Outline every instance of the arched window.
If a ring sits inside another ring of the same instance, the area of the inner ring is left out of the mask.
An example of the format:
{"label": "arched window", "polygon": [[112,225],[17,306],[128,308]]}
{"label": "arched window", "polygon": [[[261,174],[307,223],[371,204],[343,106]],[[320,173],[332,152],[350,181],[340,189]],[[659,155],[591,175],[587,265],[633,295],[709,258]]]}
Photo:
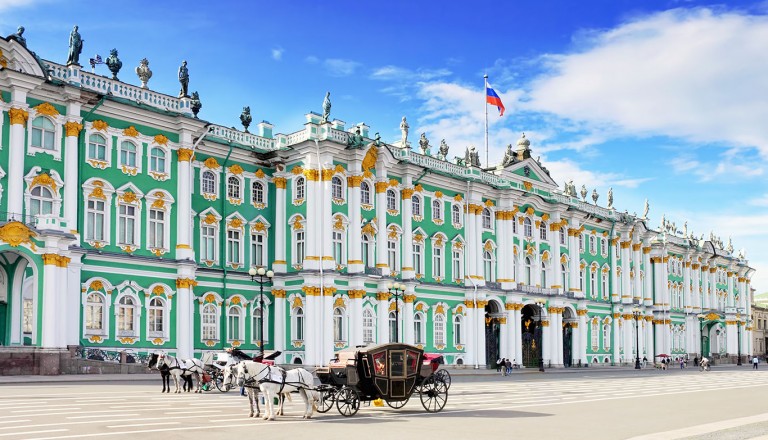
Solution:
{"label": "arched window", "polygon": [[483,254],[484,270],[484,276],[485,280],[491,282],[495,280],[494,271],[494,267],[493,256],[491,252],[486,250]]}
{"label": "arched window", "polygon": [[605,350],[610,350],[611,345],[610,334],[611,334],[610,329],[610,324],[605,324],[604,323],[602,332],[603,342],[603,346]]}
{"label": "arched window", "polygon": [[85,315],[86,333],[93,334],[102,334],[105,329],[104,318],[104,299],[100,294],[92,293],[87,296],[86,301]]}
{"label": "arched window", "polygon": [[608,295],[608,273],[606,272],[601,271],[601,295],[603,299],[607,299]]}
{"label": "arched window", "polygon": [[597,286],[597,268],[594,268],[590,273],[590,294],[593,299],[594,299],[598,297]]}
{"label": "arched window", "polygon": [[417,312],[414,316],[414,343],[421,345],[425,344],[425,330],[424,315]]}
{"label": "arched window", "polygon": [[106,139],[102,135],[98,134],[92,134],[89,136],[88,151],[88,159],[90,159],[102,161],[106,161]]}
{"label": "arched window", "polygon": [[338,343],[346,341],[344,329],[344,312],[342,308],[336,307],[333,313],[334,342]]}
{"label": "arched window", "polygon": [[392,211],[393,211],[397,210],[396,201],[396,194],[394,190],[390,189],[389,188],[386,192],[386,196],[387,210]]}
{"label": "arched window", "polygon": [[461,217],[461,209],[460,205],[456,204],[452,204],[452,223],[459,226],[462,224]]}
{"label": "arched window", "polygon": [[390,342],[399,342],[399,333],[397,327],[397,323],[398,324],[396,319],[397,317],[394,311],[388,313],[389,331],[389,336]]}
{"label": "arched window", "polygon": [[264,204],[264,187],[262,183],[258,181],[252,182],[252,203],[257,204]]}
{"label": "arched window", "polygon": [[367,345],[367,344],[371,344],[374,342],[375,332],[375,316],[373,312],[369,309],[365,309],[363,312],[363,343]]}
{"label": "arched window", "polygon": [[589,251],[591,254],[595,254],[596,252],[596,237],[594,236],[590,236],[589,239]]}
{"label": "arched window", "polygon": [[137,163],[137,149],[136,145],[129,141],[122,141],[120,149],[120,165],[135,168]]}
{"label": "arched window", "polygon": [[482,227],[485,229],[491,229],[492,227],[492,221],[491,212],[488,208],[484,208],[482,212]]}
{"label": "arched window", "polygon": [[231,306],[228,310],[227,316],[228,320],[227,324],[228,334],[227,340],[230,341],[241,340],[242,336],[240,327],[242,314],[242,309],[238,306]]}
{"label": "arched window", "polygon": [[332,198],[337,199],[343,199],[343,184],[342,179],[338,176],[334,176],[331,181]]}
{"label": "arched window", "polygon": [[93,241],[103,241],[105,238],[105,202],[97,199],[89,199],[87,204],[86,221],[86,240]]}
{"label": "arched window", "polygon": [[533,280],[533,266],[532,261],[530,257],[525,257],[524,264],[524,268],[525,272],[524,274],[525,284],[527,285],[531,285]]}
{"label": "arched window", "polygon": [[584,251],[584,236],[585,235],[581,234],[579,236],[579,252],[583,253]]}
{"label": "arched window", "polygon": [[566,244],[567,230],[565,227],[561,227],[560,230],[559,236],[561,245],[565,245]]}
{"label": "arched window", "polygon": [[166,154],[164,150],[158,147],[153,147],[150,152],[150,171],[160,173],[164,173],[166,169]]}
{"label": "arched window", "polygon": [[227,180],[227,188],[228,186],[227,194],[229,198],[234,199],[241,199],[241,189],[240,180],[234,176],[230,176]]}
{"label": "arched window", "polygon": [[599,350],[599,340],[600,334],[599,325],[596,319],[591,322],[591,328],[590,330],[591,334],[591,338],[592,350],[595,351]]}
{"label": "arched window", "polygon": [[601,250],[601,254],[603,255],[607,255],[607,239],[602,239],[600,240]]}
{"label": "arched window", "polygon": [[547,281],[547,267],[546,262],[542,261],[541,266],[541,286],[546,288],[547,286],[548,288]]}
{"label": "arched window", "polygon": [[419,196],[414,195],[411,199],[412,207],[412,215],[415,216],[422,216],[422,212],[421,199]]}
{"label": "arched window", "polygon": [[434,346],[441,346],[445,345],[445,316],[442,314],[435,314],[434,317]]}
{"label": "arched window", "polygon": [[294,309],[294,340],[300,341],[304,341],[304,315],[302,307],[298,307]]}
{"label": "arched window", "polygon": [[524,220],[524,236],[527,237],[531,237],[533,236],[532,231],[532,224],[531,219],[526,217]]}
{"label": "arched window", "polygon": [[30,193],[30,201],[29,212],[31,216],[44,215],[50,215],[53,211],[53,193],[49,188],[41,186],[35,186]]}
{"label": "arched window", "polygon": [[305,179],[302,177],[297,177],[295,183],[295,199],[299,200],[303,200],[305,197]]}
{"label": "arched window", "polygon": [[546,222],[541,221],[540,224],[539,230],[540,234],[540,239],[543,240],[547,240],[547,230],[548,226]]}
{"label": "arched window", "polygon": [[154,297],[149,301],[148,310],[148,335],[151,337],[162,337],[165,333],[165,317],[164,312],[165,308],[164,301],[158,297]]}
{"label": "arched window", "polygon": [[207,170],[202,173],[202,193],[207,194],[216,194],[216,179],[215,174],[211,171]]}
{"label": "arched window", "polygon": [[204,305],[201,315],[201,331],[203,340],[216,340],[218,333],[218,312],[217,308],[214,304],[210,303]]}
{"label": "arched window", "polygon": [[442,218],[442,204],[440,200],[441,199],[436,199],[432,201],[432,219],[435,220],[441,220]]}
{"label": "arched window", "polygon": [[361,185],[361,204],[366,205],[371,205],[371,194],[370,185],[366,182],[362,182]]}
{"label": "arched window", "polygon": [[39,116],[34,119],[32,123],[31,140],[31,147],[40,148],[48,150],[55,150],[55,130],[54,125],[47,117]]}
{"label": "arched window", "polygon": [[136,334],[135,322],[136,312],[136,302],[131,296],[124,296],[118,301],[117,314],[118,321],[117,326],[117,334],[120,336],[131,336]]}
{"label": "arched window", "polygon": [[460,314],[455,314],[453,320],[453,331],[454,345],[462,345],[464,339],[462,334],[463,330],[463,316]]}

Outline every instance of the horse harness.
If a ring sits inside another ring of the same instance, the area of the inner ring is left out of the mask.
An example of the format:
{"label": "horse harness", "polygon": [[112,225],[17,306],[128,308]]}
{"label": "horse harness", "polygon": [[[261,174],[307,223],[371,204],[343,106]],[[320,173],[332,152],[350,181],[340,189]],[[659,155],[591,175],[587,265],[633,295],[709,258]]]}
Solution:
{"label": "horse harness", "polygon": [[[193,373],[197,373],[195,370],[194,372],[192,368],[186,368],[181,366],[179,361],[178,358],[173,358],[176,365],[174,366],[168,366],[168,369],[169,373],[173,370],[177,370],[175,369],[181,370],[183,376],[184,375],[189,371]],[[193,364],[194,368],[198,368],[198,366]],[[167,362],[166,365],[168,365]]]}
{"label": "horse harness", "polygon": [[[260,379],[256,376],[246,379],[243,386],[250,388],[256,388],[255,382],[259,385],[266,383],[272,383],[281,385],[278,391],[278,394],[282,393],[285,386],[288,385],[293,386],[299,389],[305,388],[303,389],[309,388],[304,382],[286,382],[287,372],[285,369],[267,365],[262,371],[262,372],[266,371],[266,375]],[[281,376],[281,381],[272,380],[272,370],[275,370],[279,372]],[[244,365],[244,372],[248,373],[247,369]]]}

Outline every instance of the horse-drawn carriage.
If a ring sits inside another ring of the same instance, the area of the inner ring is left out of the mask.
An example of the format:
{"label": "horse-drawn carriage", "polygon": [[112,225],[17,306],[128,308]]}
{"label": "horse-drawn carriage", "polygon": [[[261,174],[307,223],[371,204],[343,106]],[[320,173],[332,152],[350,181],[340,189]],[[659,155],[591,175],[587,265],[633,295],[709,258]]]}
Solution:
{"label": "horse-drawn carriage", "polygon": [[361,402],[370,402],[379,399],[383,400],[391,407],[396,409],[403,408],[414,392],[418,393],[423,407],[429,412],[437,412],[442,410],[446,403],[448,389],[450,385],[450,375],[447,371],[438,369],[442,356],[425,354],[423,350],[407,344],[391,343],[370,346],[353,350],[341,351],[328,367],[316,369],[316,373],[321,383],[317,390],[320,394],[319,412],[327,412],[335,405],[340,414],[351,417],[358,412]]}

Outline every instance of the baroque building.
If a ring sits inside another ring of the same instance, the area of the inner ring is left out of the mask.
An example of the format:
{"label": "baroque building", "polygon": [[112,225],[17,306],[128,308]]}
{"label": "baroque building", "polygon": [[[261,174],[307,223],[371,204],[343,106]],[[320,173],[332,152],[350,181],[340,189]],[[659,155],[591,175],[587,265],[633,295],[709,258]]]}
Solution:
{"label": "baroque building", "polygon": [[[144,352],[163,350],[186,357],[235,345],[245,351],[280,350],[282,362],[321,365],[339,349],[398,339],[444,355],[448,363],[486,366],[503,356],[526,366],[630,363],[638,356],[652,361],[657,355],[733,357],[752,352],[749,263],[714,236],[696,238],[666,221],[656,230],[645,218],[598,205],[578,196],[571,183],[562,192],[549,172],[531,154],[530,141],[522,136],[498,167],[480,168],[476,156],[450,163],[442,146],[440,157],[430,155],[428,141],[417,154],[406,139],[390,145],[380,141],[365,124],[351,124],[310,112],[303,127],[288,134],[277,134],[266,120],[252,133],[198,120],[195,98],[172,96],[84,71],[77,65],[41,60],[15,38],[0,40],[0,345],[57,349],[81,345],[106,350]],[[263,295],[247,273],[251,267],[267,267],[276,273]],[[393,280],[405,286],[400,292],[389,289]]]}

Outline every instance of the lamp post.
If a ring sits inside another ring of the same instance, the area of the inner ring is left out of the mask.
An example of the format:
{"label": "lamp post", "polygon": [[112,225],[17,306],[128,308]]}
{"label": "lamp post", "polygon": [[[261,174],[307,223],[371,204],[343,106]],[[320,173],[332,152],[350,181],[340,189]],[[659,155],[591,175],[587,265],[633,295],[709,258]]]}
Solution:
{"label": "lamp post", "polygon": [[406,288],[404,284],[396,282],[390,282],[387,286],[389,293],[395,297],[395,338],[395,342],[399,342],[399,312],[398,301],[402,296]]}
{"label": "lamp post", "polygon": [[636,307],[633,311],[633,315],[636,323],[636,358],[635,369],[641,369],[639,353],[640,353],[639,338],[639,320],[643,313],[638,309]]}
{"label": "lamp post", "polygon": [[[544,340],[543,333],[543,313],[546,302],[543,300],[536,300],[536,304],[538,305],[539,309],[539,330],[542,337],[541,338],[539,346],[539,354],[540,352],[539,361],[539,372],[545,372],[544,366],[543,357],[543,338]],[[535,336],[534,339],[535,342]]]}
{"label": "lamp post", "polygon": [[706,315],[702,314],[698,314],[697,316],[700,322],[700,344],[701,356],[703,359],[704,355],[704,347],[703,342],[704,338],[703,329],[704,331],[705,317]]}
{"label": "lamp post", "polygon": [[260,312],[260,332],[259,336],[260,342],[260,353],[263,360],[264,355],[264,301],[263,296],[265,284],[270,283],[274,275],[273,270],[267,270],[262,267],[259,268],[251,267],[248,272],[252,281],[258,283],[260,286],[259,308]]}
{"label": "lamp post", "polygon": [[738,352],[737,366],[742,366],[741,351],[741,311],[744,309],[738,308],[739,314],[738,318],[736,322],[737,328],[737,354]]}

